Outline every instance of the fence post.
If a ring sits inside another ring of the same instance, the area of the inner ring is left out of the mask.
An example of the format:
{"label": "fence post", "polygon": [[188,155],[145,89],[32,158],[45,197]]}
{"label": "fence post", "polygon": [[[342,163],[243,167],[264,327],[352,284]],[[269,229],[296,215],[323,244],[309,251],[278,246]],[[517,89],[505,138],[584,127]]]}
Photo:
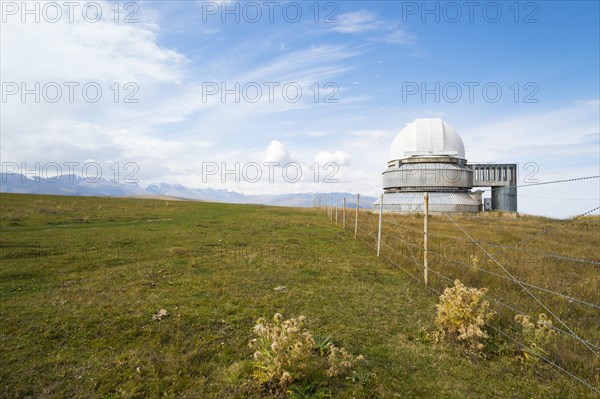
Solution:
{"label": "fence post", "polygon": [[359,207],[360,195],[361,194],[357,194],[356,208],[355,227],[355,239],[357,238],[358,226]]}
{"label": "fence post", "polygon": [[377,250],[377,254],[378,258],[380,256],[381,240],[382,224],[383,204],[383,194],[381,194],[380,197],[380,201],[379,220],[378,237]]}
{"label": "fence post", "polygon": [[343,230],[347,229],[346,228],[346,199],[344,196],[343,201],[343,218],[342,216],[343,224]]}
{"label": "fence post", "polygon": [[335,223],[337,226],[338,222],[338,207],[339,199],[336,199],[335,212]]}
{"label": "fence post", "polygon": [[424,195],[424,280],[426,287],[428,284],[428,211],[429,199],[427,191]]}

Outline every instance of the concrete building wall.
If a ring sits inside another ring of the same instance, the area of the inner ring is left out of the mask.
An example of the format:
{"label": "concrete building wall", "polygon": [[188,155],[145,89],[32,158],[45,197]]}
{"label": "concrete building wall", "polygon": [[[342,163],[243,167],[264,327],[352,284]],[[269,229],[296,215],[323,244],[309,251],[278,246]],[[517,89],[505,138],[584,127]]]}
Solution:
{"label": "concrete building wall", "polygon": [[508,164],[480,163],[466,165],[473,170],[473,187],[491,187],[491,202],[492,210],[502,210],[506,211],[517,212],[518,208],[517,199],[517,183],[518,179],[517,172],[517,164]]}

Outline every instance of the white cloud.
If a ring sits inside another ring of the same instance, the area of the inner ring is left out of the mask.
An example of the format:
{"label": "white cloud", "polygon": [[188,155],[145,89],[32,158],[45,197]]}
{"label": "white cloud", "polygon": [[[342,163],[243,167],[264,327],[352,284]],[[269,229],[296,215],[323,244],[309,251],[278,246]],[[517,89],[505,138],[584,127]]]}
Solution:
{"label": "white cloud", "polygon": [[389,43],[403,45],[408,45],[415,44],[417,37],[413,34],[403,29],[398,29],[384,36],[384,40]]}
{"label": "white cloud", "polygon": [[[179,169],[197,155],[191,151],[209,144],[194,137],[168,136],[158,133],[157,124],[165,121],[180,120],[182,115],[192,113],[187,103],[170,106],[170,99],[188,88],[181,85],[186,76],[187,59],[183,54],[158,44],[159,27],[150,7],[143,7],[137,15],[139,23],[115,23],[112,18],[111,2],[98,1],[103,8],[103,18],[93,24],[76,17],[70,22],[67,14],[57,23],[27,21],[22,23],[18,15],[3,23],[0,39],[2,50],[0,68],[4,82],[26,83],[27,88],[33,88],[38,81],[41,87],[52,82],[63,88],[63,97],[58,103],[51,103],[43,97],[37,104],[31,94],[23,103],[19,95],[9,98],[2,105],[2,158],[7,161],[24,162],[28,165],[47,162],[85,162],[85,159],[110,160],[122,163],[137,162],[143,174],[151,176],[164,172],[165,167],[156,167],[159,161],[167,164],[174,160],[181,163]],[[82,86],[88,83],[97,84],[103,92],[98,103],[87,103],[82,96]],[[123,89],[126,82],[133,82],[138,90],[133,97],[138,100],[139,104],[126,104],[122,100],[133,91]],[[77,82],[73,103],[68,101],[68,89],[64,82]],[[119,87],[118,101],[114,100],[114,83]]]}
{"label": "white cloud", "polygon": [[[311,86],[316,82],[328,82],[350,69],[343,61],[358,55],[362,52],[342,45],[317,45],[273,57],[261,58],[250,67],[227,54],[214,61],[234,65],[239,62],[244,68],[208,68],[200,78],[204,81],[229,82],[298,82],[304,93],[301,102],[293,103],[282,100],[281,90],[277,91],[274,103],[265,94],[258,104],[222,102],[219,95],[203,100],[200,84],[187,68],[189,60],[182,54],[158,44],[159,20],[146,21],[142,17],[139,24],[115,24],[108,18],[96,23],[22,24],[18,21],[3,25],[1,40],[3,52],[1,67],[3,80],[12,81],[100,82],[104,92],[101,102],[87,105],[79,97],[74,104],[62,102],[56,104],[10,101],[2,106],[2,160],[28,163],[57,161],[82,162],[84,158],[138,163],[141,177],[147,181],[159,181],[168,176],[180,176],[182,184],[200,174],[199,169],[191,167],[197,159],[219,161],[234,149],[224,144],[234,135],[238,147],[248,145],[248,141],[238,135],[241,122],[249,128],[261,127],[263,137],[271,134],[264,124],[264,114],[276,115],[285,111],[315,108]],[[123,82],[135,81],[139,87],[139,104],[113,103],[109,88],[113,82]],[[265,160],[286,163],[295,159],[282,143],[275,140],[269,147]],[[255,40],[234,45],[231,53],[243,53]],[[255,148],[256,154],[247,161],[258,161],[265,153],[259,148]],[[312,137],[322,136],[320,129],[306,129]],[[113,3],[101,3],[107,7]]]}
{"label": "white cloud", "polygon": [[267,149],[264,159],[264,163],[270,162],[274,162],[278,163],[282,165],[286,164],[292,161],[293,159],[290,153],[280,141],[276,140],[272,140]]}
{"label": "white cloud", "polygon": [[263,81],[267,78],[277,82],[306,82],[312,84],[316,81],[323,81],[334,76],[351,69],[347,66],[340,64],[340,61],[362,54],[361,51],[342,45],[319,45],[300,50],[286,53],[279,57],[253,69],[237,77],[239,82],[246,82]]}
{"label": "white cloud", "polygon": [[590,138],[599,137],[598,130],[598,120],[600,116],[598,101],[576,101],[571,105],[561,108],[548,110],[543,112],[525,114],[499,120],[489,120],[476,126],[464,126],[457,129],[465,144],[468,159],[472,161],[483,161],[487,159],[499,162],[517,160],[524,162],[551,158],[562,159],[562,163],[550,163],[545,167],[560,169],[563,162],[573,156],[577,158],[584,154],[598,156],[598,147],[589,147]]}
{"label": "white cloud", "polygon": [[338,150],[333,152],[329,151],[318,152],[315,158],[315,162],[321,165],[328,163],[334,163],[340,166],[349,166],[351,162],[352,158],[347,152]]}
{"label": "white cloud", "polygon": [[339,15],[338,20],[339,22],[334,25],[331,30],[338,33],[349,34],[354,34],[377,33],[377,38],[375,41],[405,46],[415,44],[417,40],[417,36],[409,32],[406,28],[398,27],[397,23],[391,22],[381,18],[374,12],[367,10],[360,10],[358,11],[350,12]]}
{"label": "white cloud", "polygon": [[377,14],[367,10],[358,11],[341,14],[338,17],[339,22],[335,24],[332,30],[341,33],[361,33],[378,29],[382,26],[382,22],[378,20]]}
{"label": "white cloud", "polygon": [[33,20],[24,24],[16,17],[9,18],[3,25],[0,41],[3,51],[1,67],[4,81],[81,81],[85,80],[100,81],[137,81],[148,79],[166,82],[178,82],[182,77],[182,67],[186,62],[186,58],[176,51],[160,47],[156,41],[157,26],[153,23],[116,23],[107,16],[112,14],[108,8],[112,3],[100,2],[105,8],[102,14],[106,16],[93,24],[77,18],[71,23],[65,16],[56,23],[41,22],[35,24]]}

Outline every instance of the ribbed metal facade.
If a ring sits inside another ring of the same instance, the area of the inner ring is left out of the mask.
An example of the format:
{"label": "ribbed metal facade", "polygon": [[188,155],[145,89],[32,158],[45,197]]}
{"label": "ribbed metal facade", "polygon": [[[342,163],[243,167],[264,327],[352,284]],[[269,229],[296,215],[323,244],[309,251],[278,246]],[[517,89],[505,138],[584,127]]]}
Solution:
{"label": "ribbed metal facade", "polygon": [[[429,192],[429,212],[435,213],[442,212],[461,212],[468,213],[479,212],[481,207],[481,201],[478,194],[439,192]],[[383,199],[383,208],[385,212],[414,213],[422,213],[424,204],[424,192],[399,192],[393,193],[385,192]],[[373,205],[373,210],[378,212],[379,206],[379,199]]]}
{"label": "ribbed metal facade", "polygon": [[430,163],[402,163],[398,166],[388,166],[387,170],[383,172],[383,190],[419,191],[442,190],[460,191],[473,187],[473,171],[465,167],[461,167],[456,163],[445,163],[434,162]]}

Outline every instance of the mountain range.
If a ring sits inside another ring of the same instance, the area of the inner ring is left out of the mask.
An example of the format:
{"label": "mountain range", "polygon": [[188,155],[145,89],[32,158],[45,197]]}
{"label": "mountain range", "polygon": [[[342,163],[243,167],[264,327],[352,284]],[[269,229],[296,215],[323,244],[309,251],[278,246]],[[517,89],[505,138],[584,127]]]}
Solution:
{"label": "mountain range", "polygon": [[[35,177],[31,178],[21,174],[11,173],[0,173],[0,193],[20,193],[58,195],[156,198],[167,197],[178,199],[241,204],[258,204],[278,206],[303,207],[311,207],[325,205],[325,196],[332,204],[338,199],[341,207],[342,198],[347,198],[347,207],[355,207],[356,194],[340,192],[320,193],[306,193],[250,195],[224,189],[198,188],[193,188],[177,184],[155,183],[143,188],[136,184],[128,184],[116,182],[103,178],[96,179],[92,181],[76,175],[65,175],[49,178]],[[376,197],[361,197],[360,208],[370,208]]]}

